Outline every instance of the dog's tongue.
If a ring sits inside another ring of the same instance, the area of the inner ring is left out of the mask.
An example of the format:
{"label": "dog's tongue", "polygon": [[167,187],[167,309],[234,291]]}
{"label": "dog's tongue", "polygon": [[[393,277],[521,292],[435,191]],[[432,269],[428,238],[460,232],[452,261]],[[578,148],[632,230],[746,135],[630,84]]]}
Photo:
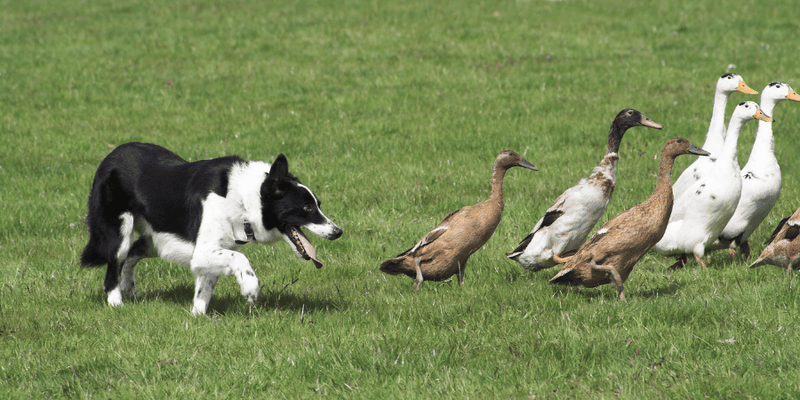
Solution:
{"label": "dog's tongue", "polygon": [[286,236],[289,240],[288,241],[299,258],[306,260],[312,260],[316,268],[321,268],[323,265],[317,258],[316,250],[299,227],[289,227],[286,232]]}

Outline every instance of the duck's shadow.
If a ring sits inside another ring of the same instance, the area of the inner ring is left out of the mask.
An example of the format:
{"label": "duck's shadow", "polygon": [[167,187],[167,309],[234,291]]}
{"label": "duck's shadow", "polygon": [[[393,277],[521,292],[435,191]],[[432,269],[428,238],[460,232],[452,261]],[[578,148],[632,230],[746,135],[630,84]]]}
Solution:
{"label": "duck's shadow", "polygon": [[[593,300],[604,297],[618,298],[616,290],[604,290],[602,287],[588,288],[577,286],[569,287],[552,287],[554,295],[564,295],[568,293],[574,293],[589,300]],[[655,297],[672,296],[682,287],[673,283],[669,283],[653,288],[641,288],[643,289],[632,288],[624,290],[626,299],[637,298],[651,298]]]}

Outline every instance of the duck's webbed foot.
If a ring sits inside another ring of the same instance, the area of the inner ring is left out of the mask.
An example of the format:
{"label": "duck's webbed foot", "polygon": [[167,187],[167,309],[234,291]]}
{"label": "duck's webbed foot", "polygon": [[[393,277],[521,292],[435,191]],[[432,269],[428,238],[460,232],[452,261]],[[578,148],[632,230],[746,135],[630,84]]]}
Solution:
{"label": "duck's webbed foot", "polygon": [[686,254],[682,254],[676,258],[676,262],[667,269],[671,270],[682,269],[685,265],[687,261],[687,257]]}
{"label": "duck's webbed foot", "polygon": [[415,262],[416,276],[414,287],[414,288],[418,290],[420,289],[423,282],[423,278],[421,269],[420,264],[420,258],[416,258]]}
{"label": "duck's webbed foot", "polygon": [[698,254],[694,253],[694,257],[697,263],[701,265],[703,268],[707,268],[706,264],[703,260],[702,257],[698,256]]}
{"label": "duck's webbed foot", "polygon": [[610,276],[611,281],[611,285],[618,289],[619,297],[620,301],[625,301],[624,291],[623,293],[624,288],[622,280],[617,270],[611,265],[597,265],[594,261],[590,261],[591,268],[597,270],[607,272]]}
{"label": "duck's webbed foot", "polygon": [[737,253],[736,248],[734,247],[729,247],[728,250],[728,252],[731,258],[735,258]]}
{"label": "duck's webbed foot", "polygon": [[740,248],[745,261],[749,260],[750,254],[750,249],[749,242],[746,240],[739,245]]}

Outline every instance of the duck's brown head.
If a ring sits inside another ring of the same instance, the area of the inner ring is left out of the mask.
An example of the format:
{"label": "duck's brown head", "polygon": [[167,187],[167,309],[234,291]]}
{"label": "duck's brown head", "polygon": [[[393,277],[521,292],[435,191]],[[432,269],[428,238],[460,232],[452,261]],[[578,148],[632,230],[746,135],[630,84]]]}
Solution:
{"label": "duck's brown head", "polygon": [[697,147],[684,138],[678,137],[673,137],[667,141],[662,151],[662,158],[667,157],[675,158],[679,155],[686,154],[692,154],[702,156],[708,156],[710,153],[702,149]]}
{"label": "duck's brown head", "polygon": [[504,169],[508,169],[516,166],[526,168],[534,171],[538,171],[538,168],[534,165],[526,160],[517,153],[511,150],[503,150],[498,156],[495,162],[495,166],[500,167]]}
{"label": "duck's brown head", "polygon": [[621,140],[627,130],[633,127],[640,126],[658,129],[663,129],[662,125],[650,119],[639,111],[635,109],[628,108],[620,111],[617,115],[612,123],[608,136],[607,153],[618,153]]}

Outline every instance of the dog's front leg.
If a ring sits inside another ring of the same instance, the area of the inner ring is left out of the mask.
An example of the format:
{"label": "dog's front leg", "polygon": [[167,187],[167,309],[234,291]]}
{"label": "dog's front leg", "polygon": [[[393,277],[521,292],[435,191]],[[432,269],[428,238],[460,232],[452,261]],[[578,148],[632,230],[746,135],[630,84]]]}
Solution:
{"label": "dog's front leg", "polygon": [[204,315],[206,311],[219,277],[216,275],[201,275],[196,277],[196,285],[193,305],[192,314],[197,315]]}
{"label": "dog's front leg", "polygon": [[208,286],[203,277],[208,275],[216,276],[233,274],[239,283],[242,295],[253,305],[257,300],[260,288],[258,279],[247,258],[242,253],[224,249],[216,249],[211,251],[201,252],[196,251],[191,262],[191,269],[196,277],[196,286],[193,313],[198,314],[205,313],[213,289],[204,291]]}

